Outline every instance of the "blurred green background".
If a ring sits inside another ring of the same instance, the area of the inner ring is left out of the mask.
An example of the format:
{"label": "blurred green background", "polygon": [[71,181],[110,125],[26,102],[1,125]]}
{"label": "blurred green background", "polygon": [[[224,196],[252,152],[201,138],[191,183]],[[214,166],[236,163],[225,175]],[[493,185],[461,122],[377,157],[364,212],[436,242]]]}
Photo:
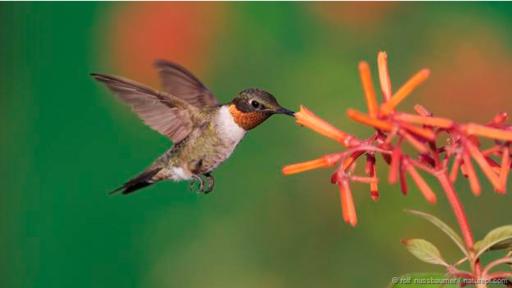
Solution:
{"label": "blurred green background", "polygon": [[[233,157],[216,171],[217,186],[213,194],[199,195],[187,190],[187,183],[162,183],[128,197],[108,197],[106,193],[143,169],[169,146],[169,141],[143,125],[140,120],[88,76],[91,71],[117,74],[156,86],[158,81],[151,65],[154,58],[166,58],[180,63],[194,71],[223,101],[229,101],[240,89],[257,86],[270,90],[288,108],[304,104],[339,127],[363,137],[371,132],[348,121],[344,114],[347,107],[365,108],[356,67],[359,60],[366,59],[374,66],[378,50],[388,51],[392,81],[395,88],[421,67],[430,67],[433,75],[402,107],[409,111],[414,103],[422,103],[438,114],[461,120],[488,121],[497,111],[511,112],[510,87],[512,72],[512,5],[508,3],[123,3],[0,3],[0,82],[2,190],[0,194],[0,287],[385,287],[391,278],[411,271],[442,271],[416,260],[399,245],[401,237],[426,237],[438,245],[450,261],[459,256],[450,241],[426,222],[403,214],[402,208],[413,208],[433,213],[453,224],[454,220],[442,194],[436,206],[427,205],[414,186],[408,197],[403,197],[397,187],[381,184],[381,201],[371,202],[366,186],[353,186],[360,223],[353,229],[341,220],[337,188],[329,184],[329,170],[288,177],[281,176],[282,165],[340,150],[338,144],[297,126],[289,118],[275,117],[250,134],[239,146]],[[482,197],[473,197],[462,180],[457,185],[478,239],[491,228],[511,222],[510,195],[497,196],[487,183]]]}

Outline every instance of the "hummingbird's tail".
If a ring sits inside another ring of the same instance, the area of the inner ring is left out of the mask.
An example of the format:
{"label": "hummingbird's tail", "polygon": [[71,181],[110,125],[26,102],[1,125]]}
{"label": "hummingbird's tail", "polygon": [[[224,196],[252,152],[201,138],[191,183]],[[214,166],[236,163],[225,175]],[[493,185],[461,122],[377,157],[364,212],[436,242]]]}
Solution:
{"label": "hummingbird's tail", "polygon": [[120,192],[125,195],[132,193],[140,189],[151,185],[155,182],[153,178],[162,168],[151,168],[146,170],[140,174],[130,180],[120,187],[110,192],[109,194],[114,194]]}

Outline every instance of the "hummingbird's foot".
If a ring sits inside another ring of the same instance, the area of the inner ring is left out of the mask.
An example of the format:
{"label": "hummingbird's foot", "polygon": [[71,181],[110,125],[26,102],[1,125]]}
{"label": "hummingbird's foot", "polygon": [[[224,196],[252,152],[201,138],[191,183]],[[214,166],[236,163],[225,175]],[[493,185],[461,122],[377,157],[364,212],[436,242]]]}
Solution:
{"label": "hummingbird's foot", "polygon": [[[211,192],[213,190],[215,182],[213,175],[209,173],[205,174],[199,175],[193,175],[191,180],[189,184],[189,190],[194,191],[198,193],[202,193],[207,194]],[[196,189],[196,184],[198,184],[198,186]]]}
{"label": "hummingbird's foot", "polygon": [[[193,175],[192,178],[193,178],[189,183],[189,190],[199,193],[204,193],[205,184],[203,179],[201,176],[197,175]],[[198,185],[197,190],[195,187],[197,183]]]}
{"label": "hummingbird's foot", "polygon": [[215,185],[215,179],[211,173],[208,173],[204,174],[207,184],[206,188],[203,192],[206,194],[212,192]]}

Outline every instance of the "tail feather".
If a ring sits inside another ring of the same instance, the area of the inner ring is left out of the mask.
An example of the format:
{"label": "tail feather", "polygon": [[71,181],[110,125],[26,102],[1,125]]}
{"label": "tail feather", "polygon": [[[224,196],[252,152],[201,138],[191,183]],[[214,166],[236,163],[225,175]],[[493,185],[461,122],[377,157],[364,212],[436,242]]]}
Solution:
{"label": "tail feather", "polygon": [[120,192],[125,195],[132,193],[140,189],[148,186],[154,184],[153,178],[162,168],[153,168],[155,169],[150,169],[143,172],[137,176],[131,179],[120,187],[110,192],[109,194],[114,194]]}

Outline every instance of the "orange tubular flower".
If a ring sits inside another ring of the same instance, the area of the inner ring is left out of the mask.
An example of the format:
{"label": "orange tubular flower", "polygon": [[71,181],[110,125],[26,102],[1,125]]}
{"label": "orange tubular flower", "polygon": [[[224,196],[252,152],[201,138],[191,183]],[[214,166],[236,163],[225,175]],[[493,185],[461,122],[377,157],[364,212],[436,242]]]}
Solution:
{"label": "orange tubular flower", "polygon": [[494,124],[501,124],[505,122],[508,118],[508,114],[505,112],[501,112],[503,113],[499,113],[492,119],[491,123]]}
{"label": "orange tubular flower", "polygon": [[420,116],[411,114],[403,113],[396,113],[398,114],[394,115],[394,119],[401,121],[404,121],[413,124],[417,124],[430,126],[442,128],[448,128],[452,127],[454,123],[452,120],[445,118]]}
{"label": "orange tubular flower", "polygon": [[508,141],[512,141],[512,131],[506,131],[502,129],[493,128],[478,124],[473,123],[469,123],[464,126],[464,130],[469,134],[473,135],[477,135],[500,140]]}
{"label": "orange tubular flower", "polygon": [[399,172],[400,188],[403,195],[407,195],[408,193],[408,187],[405,172],[403,165],[399,165],[401,166],[399,170]]}
{"label": "orange tubular flower", "polygon": [[386,102],[390,100],[392,95],[392,90],[390,78],[388,70],[387,58],[387,54],[384,52],[379,52],[378,55],[378,67],[380,83],[383,96],[384,100],[384,102]]}
{"label": "orange tubular flower", "polygon": [[396,106],[400,103],[418,86],[422,83],[429,77],[430,71],[427,69],[422,69],[407,81],[393,96],[390,100],[382,105],[380,109],[382,113],[386,115],[392,112]]}
{"label": "orange tubular flower", "polygon": [[368,112],[371,118],[376,118],[378,111],[378,105],[377,103],[375,89],[374,89],[369,66],[367,62],[361,61],[359,64],[359,69],[361,81],[365,95],[368,108]]}
{"label": "orange tubular flower", "polygon": [[410,133],[414,134],[423,138],[431,141],[435,140],[435,133],[431,130],[419,127],[413,125],[408,123],[402,122],[401,124],[402,128],[403,128],[407,129]]}
{"label": "orange tubular flower", "polygon": [[323,155],[325,156],[312,160],[304,162],[287,165],[281,170],[284,175],[290,175],[300,173],[311,170],[322,168],[327,168],[332,166],[338,162],[341,158],[341,153],[337,153],[333,154]]}
{"label": "orange tubular flower", "polygon": [[496,161],[491,158],[487,156],[483,156],[483,153],[482,155],[486,161],[489,165],[492,171],[497,175],[497,179],[499,179],[499,174],[501,171],[501,165],[496,162]]}
{"label": "orange tubular flower", "polygon": [[[465,178],[469,178],[468,177],[467,169],[464,163],[464,161],[462,161],[460,165],[460,169],[462,174]],[[461,158],[464,159],[464,157]]]}
{"label": "orange tubular flower", "polygon": [[499,153],[501,149],[501,147],[499,146],[495,146],[493,147],[492,147],[488,149],[482,151],[482,154],[485,156],[487,156],[495,154],[499,154]]}
{"label": "orange tubular flower", "polygon": [[500,185],[500,189],[497,189],[497,192],[504,194],[506,193],[507,181],[508,176],[510,169],[510,150],[508,146],[504,146],[503,149],[502,157],[502,161],[500,171],[500,175],[499,179]]}
{"label": "orange tubular flower", "polygon": [[373,178],[373,181],[370,182],[370,194],[371,198],[373,201],[377,201],[379,197],[378,184],[378,180],[376,176],[376,164],[375,166],[376,161],[375,156],[372,154],[367,154],[366,160],[365,171],[366,174]]}
{"label": "orange tubular flower", "polygon": [[498,177],[489,165],[489,164],[481,153],[475,145],[468,141],[466,144],[468,151],[476,162],[478,163],[481,169],[489,180],[495,189],[499,189],[501,185]]}
{"label": "orange tubular flower", "polygon": [[463,157],[465,173],[466,173],[470,183],[470,186],[471,190],[475,196],[479,196],[481,193],[481,187],[475,171],[471,161],[471,159],[468,153],[467,152],[463,152]]}
{"label": "orange tubular flower", "polygon": [[354,109],[348,109],[347,112],[348,117],[354,120],[363,124],[370,126],[386,131],[390,131],[393,127],[391,123],[383,120],[375,119],[377,118],[372,118],[365,114],[361,112]]}
{"label": "orange tubular flower", "polygon": [[456,181],[458,173],[458,171],[461,165],[462,161],[462,153],[458,153],[455,157],[451,171],[450,170],[449,178],[452,183]]}
{"label": "orange tubular flower", "polygon": [[344,221],[354,227],[357,223],[357,217],[354,203],[351,190],[347,179],[344,179],[339,182],[338,183],[342,210],[342,214]]}
{"label": "orange tubular flower", "polygon": [[378,189],[378,181],[374,181],[370,183],[370,196],[373,201],[377,201],[379,199],[380,195]]}
{"label": "orange tubular flower", "polygon": [[370,176],[374,176],[374,169],[376,161],[374,154],[367,154],[366,157],[365,173]]}
{"label": "orange tubular flower", "polygon": [[419,104],[417,104],[414,106],[414,110],[421,116],[427,117],[431,117],[432,115],[432,113],[427,109],[423,106]]}
{"label": "orange tubular flower", "polygon": [[309,128],[322,135],[332,139],[341,143],[346,146],[354,145],[357,141],[354,137],[338,129],[326,121],[322,119],[316,115],[304,106],[300,106],[300,111],[294,114],[297,124],[302,125]]}
{"label": "orange tubular flower", "polygon": [[429,150],[427,146],[405,131],[403,130],[402,130],[399,132],[401,136],[413,146],[418,152],[423,154],[428,153]]}
{"label": "orange tubular flower", "polygon": [[401,153],[400,147],[399,149],[398,147],[393,150],[391,158],[391,165],[389,174],[388,179],[389,183],[393,184],[397,182],[398,180],[399,175],[400,171]]}
{"label": "orange tubular flower", "polygon": [[406,160],[404,160],[404,165],[406,170],[414,181],[420,190],[427,201],[432,204],[436,204],[437,198],[429,186],[417,171],[413,165]]}

